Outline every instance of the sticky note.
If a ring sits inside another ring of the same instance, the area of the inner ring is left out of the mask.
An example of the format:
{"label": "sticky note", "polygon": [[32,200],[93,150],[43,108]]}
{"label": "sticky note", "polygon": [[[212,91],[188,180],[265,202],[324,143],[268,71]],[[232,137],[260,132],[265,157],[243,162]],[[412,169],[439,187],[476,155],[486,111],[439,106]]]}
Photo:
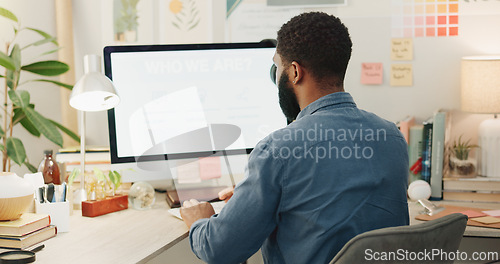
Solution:
{"label": "sticky note", "polygon": [[390,81],[390,85],[393,86],[412,86],[413,82],[412,64],[394,64],[392,66],[391,64]]}
{"label": "sticky note", "polygon": [[496,217],[500,217],[500,210],[490,210],[486,211],[483,211],[483,213],[484,213],[491,216]]}
{"label": "sticky note", "polygon": [[199,172],[201,180],[207,180],[211,179],[220,178],[221,176],[221,164],[220,157],[206,157],[204,158],[200,158],[199,161]]}
{"label": "sticky note", "polygon": [[391,60],[412,60],[413,58],[413,40],[410,38],[396,38],[391,40]]}
{"label": "sticky note", "polygon": [[468,216],[470,218],[482,217],[487,216],[485,213],[475,211],[471,210],[468,210],[464,211],[458,212],[464,214]]}
{"label": "sticky note", "polygon": [[498,218],[490,216],[486,216],[484,217],[480,217],[471,219],[471,220],[485,224],[491,224],[500,223],[500,218]]}
{"label": "sticky note", "polygon": [[362,63],[361,79],[361,83],[364,84],[382,84],[383,80],[383,68],[382,63]]}
{"label": "sticky note", "polygon": [[177,175],[178,183],[182,184],[199,183],[201,182],[201,180],[199,172],[199,165],[197,161],[193,161],[186,163],[177,165]]}

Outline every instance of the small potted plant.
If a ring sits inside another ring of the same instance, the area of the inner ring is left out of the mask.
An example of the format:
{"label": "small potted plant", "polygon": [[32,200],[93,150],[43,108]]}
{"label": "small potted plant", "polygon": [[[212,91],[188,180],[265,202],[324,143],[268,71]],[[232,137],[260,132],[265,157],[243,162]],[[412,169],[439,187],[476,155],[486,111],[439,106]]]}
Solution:
{"label": "small potted plant", "polygon": [[450,170],[450,175],[454,177],[476,177],[476,161],[469,156],[471,150],[480,147],[474,144],[470,144],[470,139],[466,141],[462,141],[462,135],[456,140],[455,140],[450,148],[450,158],[449,162]]}

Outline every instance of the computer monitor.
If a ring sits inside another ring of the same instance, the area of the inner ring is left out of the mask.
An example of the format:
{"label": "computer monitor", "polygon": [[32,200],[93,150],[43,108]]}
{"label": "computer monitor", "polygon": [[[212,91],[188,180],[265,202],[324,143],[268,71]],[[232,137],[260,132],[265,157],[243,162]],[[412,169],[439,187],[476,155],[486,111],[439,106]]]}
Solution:
{"label": "computer monitor", "polygon": [[[277,89],[270,77],[275,47],[272,42],[265,41],[257,43],[231,43],[209,44],[121,46],[109,46],[104,48],[104,62],[105,74],[113,81],[120,99],[120,105],[108,111],[108,118],[111,160],[112,164],[126,164],[136,166],[131,181],[170,178],[178,184],[174,187],[179,190],[180,171],[196,171],[196,166],[192,164],[203,158],[220,157],[222,165],[231,175],[229,156],[247,154],[254,148],[257,142],[273,131],[286,126],[287,122],[279,106]],[[203,164],[214,164],[207,161],[198,165],[200,172]],[[221,185],[213,182],[209,186]]]}

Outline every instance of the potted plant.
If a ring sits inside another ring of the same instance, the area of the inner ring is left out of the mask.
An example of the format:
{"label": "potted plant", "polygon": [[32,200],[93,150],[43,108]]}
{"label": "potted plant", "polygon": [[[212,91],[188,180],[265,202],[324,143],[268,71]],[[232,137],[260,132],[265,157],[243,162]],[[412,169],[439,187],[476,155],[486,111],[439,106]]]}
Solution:
{"label": "potted plant", "polygon": [[450,168],[450,175],[456,177],[476,177],[476,161],[469,157],[470,151],[475,148],[480,147],[474,144],[470,144],[470,139],[466,141],[462,141],[462,135],[456,140],[455,140],[450,148],[450,158],[449,162]]}
{"label": "potted plant", "polygon": [[[14,136],[13,129],[16,125],[20,125],[34,136],[39,137],[43,135],[52,142],[62,147],[63,143],[61,132],[65,133],[77,141],[79,141],[79,137],[67,128],[55,121],[45,117],[35,110],[35,106],[31,101],[29,92],[20,88],[36,82],[42,82],[51,83],[72,90],[71,85],[48,79],[31,79],[20,82],[20,77],[21,73],[26,71],[43,76],[57,76],[62,74],[69,70],[69,66],[62,62],[55,60],[45,60],[41,61],[25,60],[30,62],[26,64],[22,64],[21,56],[23,51],[33,46],[48,45],[52,45],[56,47],[41,54],[41,56],[53,53],[59,50],[58,43],[54,37],[41,30],[28,27],[22,27],[18,19],[13,13],[6,9],[0,7],[0,15],[12,22],[13,36],[11,40],[4,44],[5,50],[0,52],[0,66],[4,68],[4,72],[0,74],[0,78],[4,78],[4,93],[2,105],[0,109],[0,151],[2,155],[2,171],[10,171],[11,167],[11,160],[20,166],[24,165],[32,172],[38,171],[29,161],[27,157],[25,147],[20,138]],[[26,34],[30,32],[42,37],[34,42],[23,46],[19,41],[19,35]]]}

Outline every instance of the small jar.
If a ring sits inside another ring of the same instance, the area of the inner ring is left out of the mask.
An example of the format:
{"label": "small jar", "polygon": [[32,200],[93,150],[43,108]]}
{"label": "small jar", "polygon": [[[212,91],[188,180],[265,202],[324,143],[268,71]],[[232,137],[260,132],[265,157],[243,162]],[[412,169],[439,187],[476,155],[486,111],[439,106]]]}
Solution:
{"label": "small jar", "polygon": [[52,183],[58,185],[62,184],[61,179],[61,175],[59,167],[54,157],[53,156],[53,151],[51,150],[45,150],[44,153],[44,157],[40,164],[38,168],[38,171],[42,172],[45,184]]}

